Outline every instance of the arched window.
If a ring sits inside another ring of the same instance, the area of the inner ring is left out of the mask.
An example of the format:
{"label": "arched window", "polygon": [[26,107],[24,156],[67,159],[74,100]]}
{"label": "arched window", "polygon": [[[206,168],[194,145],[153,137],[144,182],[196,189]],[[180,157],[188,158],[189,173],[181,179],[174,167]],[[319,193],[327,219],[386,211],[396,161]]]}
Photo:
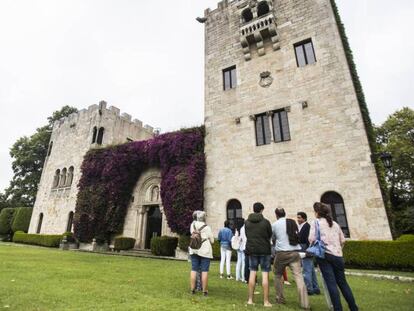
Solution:
{"label": "arched window", "polygon": [[59,185],[59,187],[65,187],[66,185],[67,170],[65,167],[62,171],[60,180]]}
{"label": "arched window", "polygon": [[96,125],[93,129],[93,132],[92,143],[93,145],[96,141],[97,135],[97,129]]}
{"label": "arched window", "polygon": [[74,213],[72,211],[69,213],[67,225],[66,232],[72,232],[72,228],[73,222]]}
{"label": "arched window", "polygon": [[68,171],[67,177],[66,180],[66,186],[69,187],[71,186],[73,181],[74,168],[75,167],[71,166]]}
{"label": "arched window", "polygon": [[267,2],[268,1],[263,1],[259,3],[257,7],[258,13],[258,17],[265,15],[270,12],[269,6]]}
{"label": "arched window", "polygon": [[253,18],[253,14],[251,10],[249,9],[251,8],[248,8],[242,11],[242,15],[243,21],[247,23],[248,22],[252,20]]}
{"label": "arched window", "polygon": [[241,221],[242,217],[242,207],[241,203],[237,200],[233,199],[228,202],[227,207],[227,219],[230,223],[230,225],[232,229],[236,229],[238,227],[238,223]]}
{"label": "arched window", "polygon": [[332,215],[334,220],[338,223],[342,230],[345,236],[345,237],[349,238],[350,234],[347,219],[345,208],[344,201],[340,194],[339,194],[335,192],[327,192],[323,196],[322,195],[321,202],[331,206]]}
{"label": "arched window", "polygon": [[100,127],[98,132],[96,144],[97,143],[98,145],[102,145],[103,141],[104,132],[104,128],[102,127]]}
{"label": "arched window", "polygon": [[54,177],[53,184],[52,183],[52,188],[57,188],[59,186],[60,176],[60,170],[58,170],[60,169],[56,170]]}
{"label": "arched window", "polygon": [[43,220],[43,213],[40,213],[39,217],[38,224],[36,232],[38,234],[40,234]]}
{"label": "arched window", "polygon": [[48,152],[47,151],[47,156],[50,156],[52,151],[53,145],[53,141],[51,141],[49,145]]}

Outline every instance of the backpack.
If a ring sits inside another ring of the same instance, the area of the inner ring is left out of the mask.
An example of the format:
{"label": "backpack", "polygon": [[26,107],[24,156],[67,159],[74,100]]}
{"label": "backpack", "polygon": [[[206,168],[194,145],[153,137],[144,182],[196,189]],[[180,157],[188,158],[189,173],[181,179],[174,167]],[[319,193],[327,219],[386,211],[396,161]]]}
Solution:
{"label": "backpack", "polygon": [[238,236],[233,236],[231,240],[231,247],[235,250],[239,250],[240,246],[240,237]]}
{"label": "backpack", "polygon": [[207,239],[202,239],[201,236],[201,231],[208,225],[203,225],[198,231],[196,228],[194,223],[193,225],[193,229],[194,229],[191,235],[190,240],[189,247],[194,250],[196,250],[200,249],[203,243]]}

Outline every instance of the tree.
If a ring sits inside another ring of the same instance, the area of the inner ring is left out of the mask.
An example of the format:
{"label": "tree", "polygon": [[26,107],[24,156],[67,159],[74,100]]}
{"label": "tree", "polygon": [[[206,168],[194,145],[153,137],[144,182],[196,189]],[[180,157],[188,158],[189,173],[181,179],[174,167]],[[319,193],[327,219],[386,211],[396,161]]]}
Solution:
{"label": "tree", "polygon": [[37,129],[35,133],[29,137],[25,136],[21,137],[14,143],[10,150],[10,156],[13,158],[12,167],[14,174],[9,186],[5,191],[3,197],[0,196],[0,205],[7,205],[12,207],[21,206],[33,206],[35,201],[39,183],[50,140],[54,122],[77,111],[76,107],[64,106],[59,111],[55,111],[48,119],[48,124],[42,127]]}
{"label": "tree", "polygon": [[376,128],[377,142],[381,151],[390,153],[393,158],[393,167],[387,174],[387,180],[389,188],[395,227],[398,233],[410,232],[414,232],[414,137],[414,111],[407,106],[391,115],[382,125]]}

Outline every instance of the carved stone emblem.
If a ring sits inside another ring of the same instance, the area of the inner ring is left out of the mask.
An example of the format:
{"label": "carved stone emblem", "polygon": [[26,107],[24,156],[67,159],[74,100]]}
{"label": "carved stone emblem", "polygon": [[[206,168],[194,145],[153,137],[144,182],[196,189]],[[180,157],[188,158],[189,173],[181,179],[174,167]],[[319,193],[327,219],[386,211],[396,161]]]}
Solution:
{"label": "carved stone emblem", "polygon": [[268,87],[273,83],[273,79],[274,80],[269,71],[265,71],[260,74],[260,79],[259,84],[260,86],[266,88],[264,87]]}

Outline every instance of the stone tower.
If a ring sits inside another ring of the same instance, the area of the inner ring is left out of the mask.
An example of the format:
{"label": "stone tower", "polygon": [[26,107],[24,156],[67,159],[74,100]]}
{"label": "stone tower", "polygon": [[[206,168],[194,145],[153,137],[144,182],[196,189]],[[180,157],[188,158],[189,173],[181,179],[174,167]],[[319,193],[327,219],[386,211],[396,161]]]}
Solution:
{"label": "stone tower", "polygon": [[275,220],[274,212],[275,207],[283,207],[291,218],[299,211],[306,211],[310,220],[314,218],[312,208],[314,201],[322,201],[331,205],[335,219],[341,226],[346,235],[352,239],[390,239],[391,235],[375,169],[373,165],[366,131],[334,13],[330,0],[305,1],[301,0],[241,0],[229,1],[220,1],[216,10],[206,10],[204,19],[198,20],[205,23],[205,111],[207,170],[205,185],[205,205],[209,222],[216,232],[227,218],[235,224],[238,218],[249,216],[254,202],[262,202],[265,206],[265,216],[271,221]]}
{"label": "stone tower", "polygon": [[107,104],[102,101],[97,105],[93,105],[55,123],[53,129],[47,157],[44,166],[30,226],[29,233],[40,233],[61,234],[72,229],[73,214],[75,210],[78,189],[77,185],[80,178],[80,170],[84,156],[88,150],[131,141],[144,140],[153,137],[153,128],[147,125],[143,126],[140,120],[131,120],[131,116],[125,113],[120,116],[120,110],[115,107],[106,108]]}

